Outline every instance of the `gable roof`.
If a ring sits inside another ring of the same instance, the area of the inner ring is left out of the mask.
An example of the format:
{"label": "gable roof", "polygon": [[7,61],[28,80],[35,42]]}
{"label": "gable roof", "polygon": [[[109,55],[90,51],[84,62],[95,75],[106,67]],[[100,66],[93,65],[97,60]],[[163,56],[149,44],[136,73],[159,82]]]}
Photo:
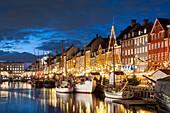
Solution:
{"label": "gable roof", "polygon": [[160,69],[156,70],[156,71],[152,73],[152,75],[158,71],[162,71],[164,73],[168,75],[170,75],[170,69]]}
{"label": "gable roof", "polygon": [[167,25],[169,25],[170,23],[170,19],[161,18],[157,18],[160,23],[164,29],[165,30],[167,30]]}

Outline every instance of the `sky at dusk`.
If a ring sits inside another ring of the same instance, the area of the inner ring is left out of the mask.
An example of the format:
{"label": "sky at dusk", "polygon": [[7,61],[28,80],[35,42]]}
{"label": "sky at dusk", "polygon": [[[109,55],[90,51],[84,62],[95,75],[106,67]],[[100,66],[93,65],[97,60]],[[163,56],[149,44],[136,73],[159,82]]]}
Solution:
{"label": "sky at dusk", "polygon": [[135,0],[121,0],[117,1],[111,0],[1,0],[0,3],[0,61],[21,61],[24,56],[24,62],[31,62],[34,52],[34,50],[42,55],[44,50],[46,52],[48,51],[54,53],[55,50],[61,51],[61,40],[63,39],[66,44],[70,47],[73,43],[76,47],[83,48],[85,37],[87,38],[87,44],[98,34],[103,37],[107,37],[110,33],[114,15],[115,27],[115,32],[117,37],[122,29],[123,31],[130,23],[131,19],[135,19],[143,25],[143,19],[148,19],[154,23],[154,22],[157,17],[162,18],[170,18],[170,0],[141,0],[143,1]]}

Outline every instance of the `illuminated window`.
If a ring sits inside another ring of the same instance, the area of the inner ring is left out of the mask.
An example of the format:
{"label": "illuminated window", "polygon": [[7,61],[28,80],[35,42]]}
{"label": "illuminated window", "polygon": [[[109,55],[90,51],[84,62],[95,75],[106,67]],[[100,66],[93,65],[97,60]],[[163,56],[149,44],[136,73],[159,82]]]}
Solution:
{"label": "illuminated window", "polygon": [[131,40],[131,45],[133,45],[133,40]]}
{"label": "illuminated window", "polygon": [[147,31],[146,27],[144,30],[144,33],[148,32]]}
{"label": "illuminated window", "polygon": [[125,47],[127,47],[127,42],[125,42]]}
{"label": "illuminated window", "polygon": [[147,46],[145,46],[145,52],[147,52]]}
{"label": "illuminated window", "polygon": [[133,55],[133,49],[131,49],[131,55]]}
{"label": "illuminated window", "polygon": [[160,60],[160,53],[158,53],[158,60]]}
{"label": "illuminated window", "polygon": [[162,49],[164,46],[164,42],[162,40]]}
{"label": "illuminated window", "polygon": [[157,39],[157,35],[155,33],[155,41]]}
{"label": "illuminated window", "polygon": [[152,38],[153,41],[153,35],[151,36]]}
{"label": "illuminated window", "polygon": [[139,48],[137,48],[137,53],[139,53]]}
{"label": "illuminated window", "polygon": [[136,44],[136,40],[138,39],[135,39],[135,46]]}
{"label": "illuminated window", "polygon": [[157,49],[157,43],[155,43],[155,49]]}
{"label": "illuminated window", "polygon": [[145,51],[145,47],[143,47],[143,54]]}
{"label": "illuminated window", "polygon": [[130,55],[130,50],[128,50],[128,55]]}
{"label": "illuminated window", "polygon": [[163,33],[162,31],[161,36],[163,39]]}
{"label": "illuminated window", "polygon": [[158,48],[160,48],[160,42],[158,42]]}
{"label": "illuminated window", "polygon": [[137,50],[135,47],[135,55]]}
{"label": "illuminated window", "polygon": [[128,41],[128,46],[130,46],[130,41]]}
{"label": "illuminated window", "polygon": [[131,64],[133,64],[133,58],[131,58]]}
{"label": "illuminated window", "polygon": [[161,60],[164,60],[164,53],[162,51],[161,56]]}
{"label": "illuminated window", "polygon": [[145,42],[147,42],[148,38],[148,36],[145,37]]}
{"label": "illuminated window", "polygon": [[165,52],[165,60],[168,58],[168,54],[169,53]]}
{"label": "illuminated window", "polygon": [[124,47],[124,43],[122,43],[122,47]]}
{"label": "illuminated window", "polygon": [[168,43],[167,45],[167,41],[165,41],[165,47],[167,47]]}
{"label": "illuminated window", "polygon": [[139,46],[139,39],[137,39],[137,46]]}
{"label": "illuminated window", "polygon": [[140,43],[142,43],[142,36],[140,39]]}
{"label": "illuminated window", "polygon": [[158,25],[158,29],[160,29],[160,25]]}
{"label": "illuminated window", "polygon": [[152,54],[152,60],[154,60],[154,54]]}
{"label": "illuminated window", "polygon": [[127,50],[125,50],[125,55],[127,55]]}
{"label": "illuminated window", "polygon": [[155,54],[155,61],[157,61],[157,54]]}
{"label": "illuminated window", "polygon": [[160,33],[158,33],[158,40],[160,37]]}
{"label": "illuminated window", "polygon": [[154,48],[154,44],[152,44],[152,51]]}

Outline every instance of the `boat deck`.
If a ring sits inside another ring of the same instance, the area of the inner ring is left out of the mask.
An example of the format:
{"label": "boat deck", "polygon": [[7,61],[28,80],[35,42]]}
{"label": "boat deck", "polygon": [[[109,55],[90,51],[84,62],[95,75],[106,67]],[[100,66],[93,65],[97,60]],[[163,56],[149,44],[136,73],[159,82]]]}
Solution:
{"label": "boat deck", "polygon": [[133,106],[146,105],[154,105],[158,104],[154,101],[140,100],[113,100],[113,102],[125,105],[126,106]]}

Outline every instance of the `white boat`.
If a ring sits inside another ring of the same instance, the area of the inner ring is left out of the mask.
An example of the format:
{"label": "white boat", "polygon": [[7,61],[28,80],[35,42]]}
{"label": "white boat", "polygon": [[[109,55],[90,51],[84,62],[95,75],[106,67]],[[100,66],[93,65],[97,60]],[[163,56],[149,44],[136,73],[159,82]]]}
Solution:
{"label": "white boat", "polygon": [[123,92],[119,91],[119,92],[114,91],[110,92],[104,91],[106,97],[117,99],[122,99],[123,98],[122,94],[123,96]]}
{"label": "white boat", "polygon": [[62,81],[62,84],[60,86],[56,87],[56,92],[63,93],[72,93],[74,90],[74,86],[73,88],[70,84],[69,85],[67,81]]}
{"label": "white boat", "polygon": [[94,91],[96,87],[96,81],[93,81],[93,79],[89,80],[84,81],[86,82],[79,83],[75,85],[75,92],[82,93],[90,93],[94,92]]}

